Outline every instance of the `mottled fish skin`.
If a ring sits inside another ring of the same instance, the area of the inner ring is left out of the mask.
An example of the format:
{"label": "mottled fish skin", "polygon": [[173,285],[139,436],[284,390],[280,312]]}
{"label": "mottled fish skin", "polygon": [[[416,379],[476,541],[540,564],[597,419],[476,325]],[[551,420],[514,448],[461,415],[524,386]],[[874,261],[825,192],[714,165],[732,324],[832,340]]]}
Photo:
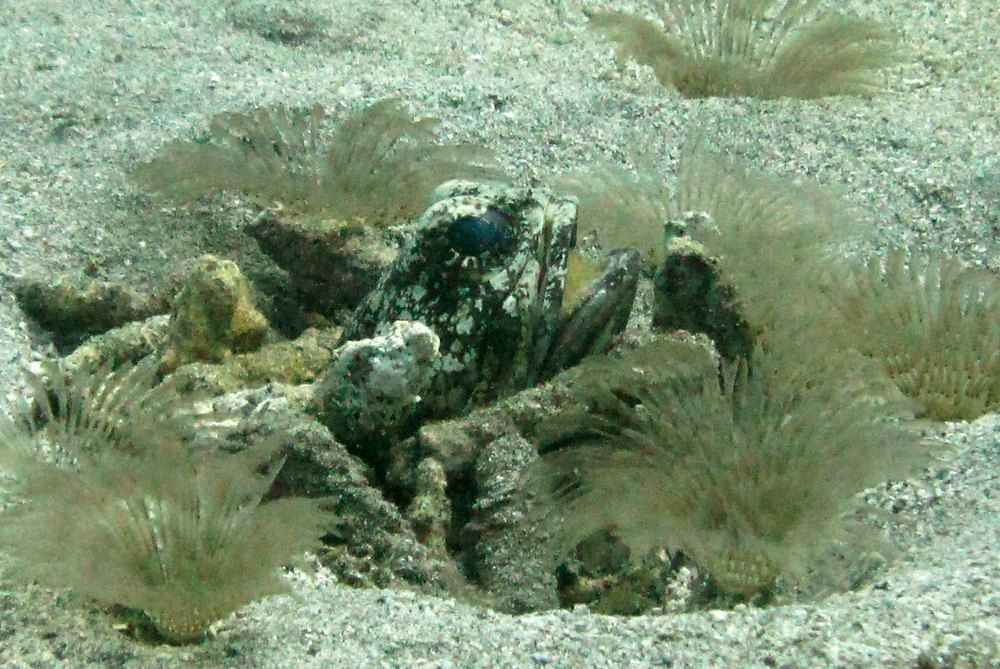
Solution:
{"label": "mottled fish skin", "polygon": [[[589,311],[578,308],[567,318],[560,316],[569,254],[576,242],[576,200],[560,197],[543,188],[512,187],[461,181],[447,183],[437,190],[436,201],[417,222],[414,237],[360,305],[346,335],[351,339],[373,336],[396,320],[420,321],[434,330],[442,341],[432,393],[423,399],[435,415],[453,415],[474,404],[484,403],[538,383],[589,352],[595,340],[623,328],[635,291],[638,261],[615,259],[605,276],[614,275],[612,289],[600,282],[583,303]],[[562,334],[570,322],[574,341],[565,354],[555,350],[557,341],[567,344]],[[600,306],[601,301],[625,303]],[[585,318],[596,319],[588,327]]]}

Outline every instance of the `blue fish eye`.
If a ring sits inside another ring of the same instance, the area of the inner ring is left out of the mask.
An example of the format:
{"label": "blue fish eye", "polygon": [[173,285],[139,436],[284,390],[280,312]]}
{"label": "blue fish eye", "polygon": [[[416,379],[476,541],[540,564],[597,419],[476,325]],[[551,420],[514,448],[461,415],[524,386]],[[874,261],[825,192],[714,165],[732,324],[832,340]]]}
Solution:
{"label": "blue fish eye", "polygon": [[464,256],[479,256],[505,243],[509,238],[510,218],[499,210],[489,208],[481,215],[469,215],[461,216],[452,221],[446,232],[446,238],[452,249]]}

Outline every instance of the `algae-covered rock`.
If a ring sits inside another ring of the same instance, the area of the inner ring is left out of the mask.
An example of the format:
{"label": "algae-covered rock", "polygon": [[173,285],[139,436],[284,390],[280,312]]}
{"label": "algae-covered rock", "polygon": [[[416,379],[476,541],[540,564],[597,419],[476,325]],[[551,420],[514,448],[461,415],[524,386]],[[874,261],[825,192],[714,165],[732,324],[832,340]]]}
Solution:
{"label": "algae-covered rock", "polygon": [[26,314],[50,332],[57,347],[63,350],[70,349],[91,336],[123,325],[131,321],[143,320],[155,314],[167,312],[167,301],[160,296],[141,294],[122,282],[87,280],[65,274],[55,280],[22,278],[13,282],[12,289],[19,305]]}
{"label": "algae-covered rock", "polygon": [[187,277],[183,280],[182,287],[174,301],[170,324],[169,347],[164,356],[164,368],[174,369],[183,364],[196,361],[219,362],[231,354],[255,350],[261,346],[269,329],[267,318],[255,308],[251,295],[250,286],[234,262],[206,254],[198,259]]}
{"label": "algae-covered rock", "polygon": [[290,291],[300,306],[307,311],[332,317],[339,309],[353,309],[374,286],[384,270],[394,261],[398,253],[397,244],[388,239],[384,228],[359,221],[342,221],[322,215],[267,211],[249,227],[248,231],[257,241],[263,251],[288,273]]}
{"label": "algae-covered rock", "polygon": [[398,508],[371,484],[368,466],[352,454],[321,423],[299,412],[300,394],[304,388],[272,384],[265,387],[229,394],[217,401],[217,407],[229,413],[244,417],[237,428],[227,435],[236,450],[260,443],[278,441],[283,464],[270,493],[277,497],[300,496],[325,499],[324,505],[336,514],[337,522],[329,530],[319,557],[343,582],[358,586],[390,587],[406,584],[437,595],[462,590],[465,584],[455,564],[443,553],[431,550],[419,541]]}
{"label": "algae-covered rock", "polygon": [[713,340],[720,353],[727,358],[748,357],[753,347],[753,334],[740,309],[734,288],[725,281],[720,272],[717,257],[713,256],[703,244],[683,235],[671,236],[668,230],[668,238],[664,247],[662,263],[654,279],[653,326],[664,331],[682,330],[705,333]]}
{"label": "algae-covered rock", "polygon": [[170,327],[170,317],[164,313],[139,321],[134,321],[92,337],[64,358],[65,368],[73,371],[84,369],[95,371],[103,367],[114,369],[122,365],[134,363],[147,356],[155,354],[164,349],[168,342]]}
{"label": "algae-covered rock", "polygon": [[218,363],[195,362],[178,368],[174,373],[184,379],[183,386],[219,394],[259,387],[272,383],[277,383],[295,386],[312,382],[327,365],[341,339],[342,327],[326,328],[308,328],[296,339],[265,344],[256,351],[231,355]]}

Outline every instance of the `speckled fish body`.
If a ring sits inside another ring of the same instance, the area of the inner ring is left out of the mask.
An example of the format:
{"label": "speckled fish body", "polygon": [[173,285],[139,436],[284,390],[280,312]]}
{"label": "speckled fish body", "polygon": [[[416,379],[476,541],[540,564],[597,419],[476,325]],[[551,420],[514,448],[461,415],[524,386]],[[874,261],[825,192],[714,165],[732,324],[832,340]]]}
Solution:
{"label": "speckled fish body", "polygon": [[349,338],[370,337],[396,320],[419,320],[434,330],[442,340],[433,396],[425,398],[437,413],[456,413],[472,403],[479,404],[533,385],[556,371],[552,365],[565,366],[567,358],[552,349],[566,328],[565,316],[560,316],[569,254],[576,244],[576,201],[557,196],[545,189],[491,185],[468,182],[451,182],[438,189],[437,200],[418,221],[414,237],[356,311],[354,323],[348,329]]}

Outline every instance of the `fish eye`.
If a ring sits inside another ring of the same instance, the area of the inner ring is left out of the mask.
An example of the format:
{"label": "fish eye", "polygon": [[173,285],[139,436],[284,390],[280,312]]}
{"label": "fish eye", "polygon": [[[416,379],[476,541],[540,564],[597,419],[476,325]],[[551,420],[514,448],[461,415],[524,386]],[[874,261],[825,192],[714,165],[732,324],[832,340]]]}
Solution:
{"label": "fish eye", "polygon": [[510,226],[511,222],[509,216],[498,210],[490,208],[480,215],[462,215],[451,222],[446,232],[446,238],[452,249],[464,256],[479,256],[505,243],[510,238]]}

